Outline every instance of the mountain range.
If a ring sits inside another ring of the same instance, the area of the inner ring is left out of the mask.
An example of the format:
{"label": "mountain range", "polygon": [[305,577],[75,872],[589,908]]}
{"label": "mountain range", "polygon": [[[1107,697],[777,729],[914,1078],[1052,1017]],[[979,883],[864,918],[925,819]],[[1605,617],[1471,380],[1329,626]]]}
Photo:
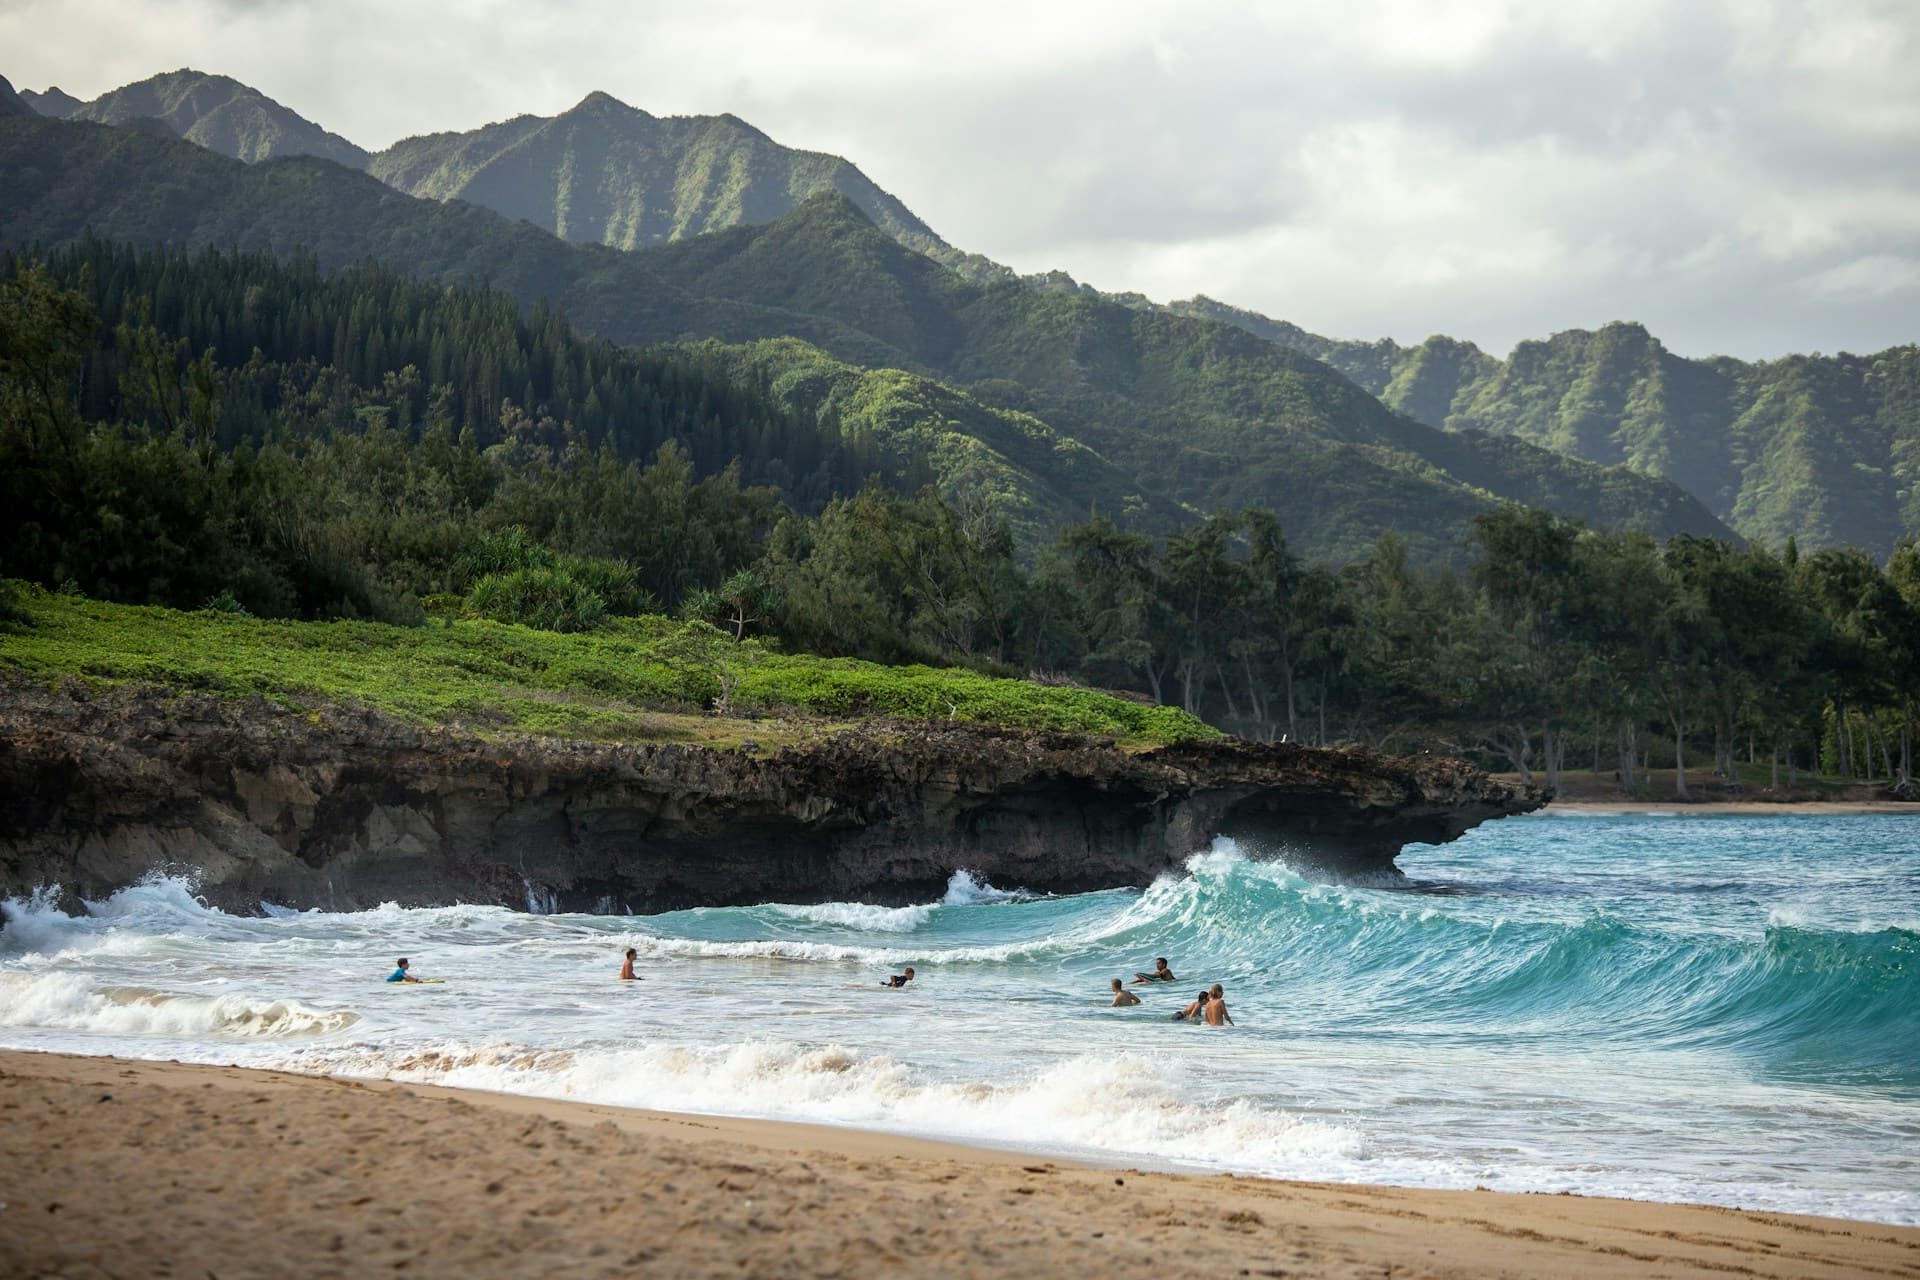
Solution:
{"label": "mountain range", "polygon": [[[11,194],[0,214],[0,243],[58,245],[91,233],[111,240],[312,252],[324,265],[374,259],[432,279],[485,279],[529,303],[551,297],[585,330],[624,343],[797,337],[850,365],[930,376],[981,409],[1024,415],[1057,442],[1018,462],[999,454],[1021,492],[1003,496],[1041,530],[1105,509],[1160,528],[1218,506],[1271,506],[1302,550],[1333,561],[1359,556],[1382,530],[1403,529],[1419,555],[1439,560],[1460,549],[1470,517],[1502,499],[1552,507],[1600,524],[1724,534],[1724,528],[1676,486],[1473,433],[1446,435],[1394,412],[1324,364],[1223,323],[1137,310],[1110,300],[1041,292],[1009,279],[979,285],[898,244],[838,192],[809,197],[777,222],[719,232],[639,252],[569,244],[534,227],[464,203],[409,199],[363,174],[308,156],[246,165],[149,130],[16,118],[0,125],[0,174]],[[949,436],[940,397],[921,400],[925,430]],[[1073,509],[1043,498],[1073,495]]]}
{"label": "mountain range", "polygon": [[1510,435],[1579,458],[1672,479],[1742,535],[1776,545],[1794,536],[1807,545],[1853,544],[1885,556],[1900,538],[1920,531],[1920,346],[1908,344],[1865,355],[1797,355],[1761,362],[1678,357],[1639,324],[1621,322],[1520,343],[1504,361],[1458,339],[1436,335],[1417,345],[1333,340],[1205,297],[1168,305],[1179,314],[1220,320],[1324,360],[1389,405],[1433,427]]}
{"label": "mountain range", "polygon": [[[1417,510],[1433,525],[1414,539],[1425,554],[1445,555],[1465,519],[1495,498],[1537,503],[1602,523],[1859,544],[1881,553],[1920,523],[1913,476],[1920,449],[1920,358],[1908,347],[1869,357],[1800,357],[1762,365],[1677,358],[1636,325],[1524,344],[1506,361],[1442,336],[1415,347],[1334,340],[1202,297],[1167,305],[1088,289],[1059,274],[1026,279],[952,247],[845,159],[783,148],[734,116],[658,118],[596,93],[557,117],[524,116],[469,132],[411,138],[371,155],[235,80],[181,70],[79,104],[55,90],[21,99],[42,111],[112,124],[156,116],[182,137],[237,160],[320,155],[440,206],[388,205],[373,183],[299,161],[204,175],[227,199],[186,201],[166,171],[186,162],[98,140],[77,147],[72,181],[36,190],[29,208],[0,212],[7,238],[57,242],[83,227],[130,240],[311,248],[325,262],[369,256],[444,278],[483,276],[523,298],[560,298],[581,327],[622,342],[798,337],[854,368],[893,368],[936,380],[974,404],[1023,414],[1141,480],[1127,500],[1143,510],[1259,503],[1295,512],[1288,531],[1322,554],[1344,555]],[[475,204],[578,244],[577,253],[529,239],[519,222],[482,219]],[[107,198],[137,168],[160,204]],[[299,191],[320,207],[291,208]]]}
{"label": "mountain range", "polygon": [[772,221],[810,194],[835,189],[854,201],[878,227],[913,249],[969,274],[1012,274],[994,264],[951,247],[894,197],[842,157],[784,147],[733,115],[658,118],[597,91],[557,117],[522,115],[473,130],[409,137],[378,153],[369,152],[230,77],[180,68],[81,102],[56,88],[21,96],[42,115],[121,126],[141,118],[160,119],[186,140],[246,162],[309,154],[367,172],[406,193],[443,201],[459,199],[529,222],[570,241],[634,249],[740,224]]}

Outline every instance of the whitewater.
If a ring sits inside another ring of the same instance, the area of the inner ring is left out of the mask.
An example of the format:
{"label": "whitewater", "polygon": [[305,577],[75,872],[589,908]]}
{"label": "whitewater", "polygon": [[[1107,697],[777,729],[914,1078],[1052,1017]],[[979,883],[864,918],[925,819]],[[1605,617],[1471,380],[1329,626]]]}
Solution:
{"label": "whitewater", "polygon": [[[0,938],[0,1046],[396,1079],[630,1106],[831,1123],[1158,1167],[1423,1186],[1601,1194],[1920,1223],[1920,816],[1648,817],[1554,813],[1493,823],[1448,846],[1405,851],[1406,886],[1325,885],[1224,839],[1151,887],[1052,898],[955,874],[944,900],[896,909],[851,903],[692,910],[647,917],[532,914],[479,906],[233,915],[206,908],[185,878],[155,879],[69,917],[51,908],[52,892],[6,903]],[[1107,985],[1166,956],[1180,979],[1134,1008],[1109,1009]],[[1210,982],[1223,983],[1237,1028],[1217,1030],[1172,1022],[1168,1015]],[[381,981],[401,954],[445,985],[399,987]],[[882,990],[881,976],[911,963],[921,976],[906,991]],[[614,979],[627,946],[637,948],[642,982]]]}

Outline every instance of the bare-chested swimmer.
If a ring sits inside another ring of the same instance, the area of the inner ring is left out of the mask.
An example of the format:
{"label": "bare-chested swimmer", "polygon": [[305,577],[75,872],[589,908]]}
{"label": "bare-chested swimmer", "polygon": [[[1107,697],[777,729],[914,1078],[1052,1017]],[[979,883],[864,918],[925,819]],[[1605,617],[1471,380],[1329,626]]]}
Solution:
{"label": "bare-chested swimmer", "polygon": [[1152,973],[1138,972],[1132,982],[1136,985],[1147,982],[1170,982],[1175,980],[1175,975],[1168,966],[1167,958],[1161,957],[1155,959],[1155,968]]}
{"label": "bare-chested swimmer", "polygon": [[633,947],[625,950],[625,957],[618,977],[623,980],[638,980],[634,968],[637,952]]}
{"label": "bare-chested swimmer", "polygon": [[1113,996],[1110,1007],[1123,1007],[1137,1005],[1143,1003],[1136,994],[1126,991],[1120,978],[1111,979],[1111,988]]}
{"label": "bare-chested swimmer", "polygon": [[1205,1023],[1210,1026],[1235,1025],[1228,1013],[1221,984],[1212,984],[1207,994],[1209,999],[1203,1012]]}
{"label": "bare-chested swimmer", "polygon": [[891,975],[880,983],[884,987],[897,988],[903,988],[911,982],[915,975],[915,970],[909,965],[901,974]]}
{"label": "bare-chested swimmer", "polygon": [[1205,1009],[1210,1001],[1209,992],[1204,989],[1197,993],[1195,999],[1182,1009],[1171,1016],[1174,1021],[1199,1021],[1203,1019]]}

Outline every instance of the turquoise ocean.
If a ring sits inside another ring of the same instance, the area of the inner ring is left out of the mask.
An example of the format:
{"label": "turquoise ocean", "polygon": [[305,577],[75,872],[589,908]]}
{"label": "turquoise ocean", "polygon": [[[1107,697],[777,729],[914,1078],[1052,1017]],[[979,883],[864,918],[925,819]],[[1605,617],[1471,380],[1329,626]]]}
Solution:
{"label": "turquoise ocean", "polygon": [[[956,872],[943,900],[902,908],[841,904],[693,910],[648,917],[537,914],[484,907],[224,914],[199,903],[187,879],[156,879],[65,917],[46,894],[7,903],[0,938],[0,1046],[421,1081],[623,1105],[825,1122],[1148,1166],[1427,1186],[1605,1194],[1920,1223],[1920,816],[1593,816],[1559,813],[1495,822],[1448,846],[1405,851],[1405,886],[1323,884],[1227,839],[1151,887],[1052,898]],[[1132,1009],[1107,1008],[1107,984],[1167,956],[1179,979]],[[1211,982],[1223,983],[1237,1027],[1220,1031],[1171,1021],[1169,1014]],[[381,981],[401,954],[445,984],[400,988]],[[907,991],[882,990],[880,977],[910,963],[921,976]],[[639,949],[643,982],[615,980],[624,947]]]}

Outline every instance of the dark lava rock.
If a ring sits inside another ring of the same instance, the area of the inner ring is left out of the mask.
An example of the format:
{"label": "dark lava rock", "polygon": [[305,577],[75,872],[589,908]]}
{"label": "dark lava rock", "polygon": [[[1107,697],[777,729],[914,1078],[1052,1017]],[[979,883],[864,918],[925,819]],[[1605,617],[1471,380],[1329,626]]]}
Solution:
{"label": "dark lava rock", "polygon": [[1546,793],[1499,783],[1462,761],[1223,740],[1129,754],[1108,740],[955,724],[877,722],[769,756],[671,743],[607,744],[426,729],[368,709],[331,706],[301,713],[268,703],[149,691],[51,690],[18,677],[0,684],[0,892],[13,897],[45,885],[95,900],[154,871],[192,872],[210,903],[250,911],[260,902],[336,908],[481,902],[540,909],[646,912],[701,905],[857,900],[894,904],[935,900],[958,868],[1000,885],[1063,893],[1146,884],[1225,832],[1260,850],[1362,873],[1389,873],[1404,843],[1448,841],[1484,820],[1539,808]]}

